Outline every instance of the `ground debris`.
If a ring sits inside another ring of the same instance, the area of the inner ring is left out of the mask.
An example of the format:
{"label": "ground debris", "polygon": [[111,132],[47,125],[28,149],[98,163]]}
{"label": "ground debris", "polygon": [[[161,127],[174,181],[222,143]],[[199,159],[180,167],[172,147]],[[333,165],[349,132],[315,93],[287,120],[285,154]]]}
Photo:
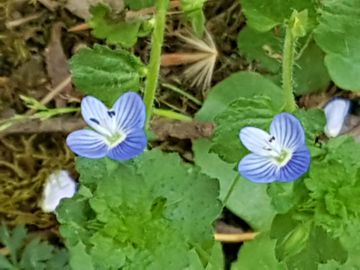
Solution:
{"label": "ground debris", "polygon": [[[53,88],[60,84],[65,79],[70,76],[70,73],[68,64],[68,60],[63,50],[61,39],[61,32],[64,25],[62,22],[58,22],[52,25],[51,38],[49,44],[45,50],[45,54],[46,64],[48,75],[50,77]],[[64,107],[67,102],[60,96],[58,95],[55,97],[56,107]],[[72,91],[72,84],[67,84],[62,91],[65,95],[69,95]]]}

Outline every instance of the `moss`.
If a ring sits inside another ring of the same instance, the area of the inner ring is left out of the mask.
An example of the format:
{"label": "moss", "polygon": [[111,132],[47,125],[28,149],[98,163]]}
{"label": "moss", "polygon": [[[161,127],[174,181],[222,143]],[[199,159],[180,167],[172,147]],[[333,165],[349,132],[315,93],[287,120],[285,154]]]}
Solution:
{"label": "moss", "polygon": [[19,135],[0,138],[0,155],[2,158],[0,161],[0,220],[9,225],[24,224],[33,225],[41,229],[49,228],[56,225],[56,221],[53,215],[44,213],[38,208],[38,203],[41,198],[44,183],[49,175],[55,170],[60,169],[66,169],[74,174],[74,156],[67,147],[65,143],[65,137],[60,134],[36,134],[32,135]]}

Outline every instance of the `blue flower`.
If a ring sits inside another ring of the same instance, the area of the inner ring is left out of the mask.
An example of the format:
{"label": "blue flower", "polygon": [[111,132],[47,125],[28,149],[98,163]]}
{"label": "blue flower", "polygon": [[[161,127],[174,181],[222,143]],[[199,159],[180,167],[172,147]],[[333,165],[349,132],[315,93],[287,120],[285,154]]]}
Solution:
{"label": "blue flower", "polygon": [[305,142],[305,132],[299,120],[289,113],[281,113],[274,117],[270,127],[270,134],[258,128],[252,127],[245,127],[240,132],[240,139],[244,146],[252,152],[243,158],[240,162],[238,168],[240,174],[244,177],[254,182],[263,183],[268,183],[276,181],[289,182],[297,179],[308,171],[310,163],[310,153]]}
{"label": "blue flower", "polygon": [[350,100],[348,100],[341,98],[335,98],[328,102],[327,104],[324,109],[324,110],[326,117],[327,123],[324,131],[327,136],[330,137],[335,137],[340,134],[341,131],[343,127],[347,117],[349,113],[351,103]]}
{"label": "blue flower", "polygon": [[81,103],[81,112],[85,121],[93,130],[87,129],[79,130],[71,133],[67,138],[67,144],[73,152],[82,157],[98,159],[107,156],[112,159],[117,160],[128,160],[140,154],[145,150],[147,143],[147,139],[144,131],[145,117],[145,106],[141,98],[137,93],[129,92],[124,94],[118,99],[110,110],[100,101],[94,97],[90,96],[85,97]]}

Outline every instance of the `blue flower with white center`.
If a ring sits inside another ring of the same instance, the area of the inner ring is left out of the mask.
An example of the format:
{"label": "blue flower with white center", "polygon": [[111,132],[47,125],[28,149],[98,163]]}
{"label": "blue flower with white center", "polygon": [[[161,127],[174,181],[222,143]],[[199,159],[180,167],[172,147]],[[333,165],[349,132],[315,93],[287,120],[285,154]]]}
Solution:
{"label": "blue flower with white center", "polygon": [[345,122],[349,114],[351,102],[349,100],[341,98],[335,98],[328,102],[324,109],[325,114],[327,122],[324,132],[329,137],[335,137],[339,135],[343,128]]}
{"label": "blue flower with white center", "polygon": [[81,103],[81,112],[85,122],[94,130],[88,129],[79,130],[71,133],[67,138],[67,144],[73,152],[82,157],[97,159],[107,156],[112,159],[117,160],[128,160],[140,154],[145,150],[147,143],[147,138],[144,130],[145,120],[145,106],[141,98],[137,93],[129,92],[124,94],[118,99],[110,110],[99,100],[94,97],[90,96],[85,97]]}
{"label": "blue flower with white center", "polygon": [[252,127],[245,127],[240,132],[240,140],[245,147],[252,152],[243,158],[240,162],[238,168],[240,174],[244,177],[254,182],[261,183],[268,183],[276,181],[285,182],[293,181],[297,179],[307,172],[310,164],[310,153],[305,142],[305,132],[299,120],[289,113],[281,113],[274,117],[270,127],[270,134],[258,128]]}

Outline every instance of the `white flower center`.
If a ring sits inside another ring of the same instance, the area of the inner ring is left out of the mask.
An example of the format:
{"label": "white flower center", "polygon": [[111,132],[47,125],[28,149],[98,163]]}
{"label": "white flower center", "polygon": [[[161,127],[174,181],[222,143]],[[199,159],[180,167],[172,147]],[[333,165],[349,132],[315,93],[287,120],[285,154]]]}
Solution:
{"label": "white flower center", "polygon": [[281,167],[285,165],[291,160],[292,156],[292,151],[288,149],[282,149],[282,150],[278,156],[274,157],[273,158],[276,163]]}
{"label": "white flower center", "polygon": [[122,132],[118,131],[109,136],[106,136],[106,140],[110,148],[116,147],[118,145],[126,139],[126,134]]}
{"label": "white flower center", "polygon": [[281,167],[285,165],[289,162],[292,157],[293,152],[289,149],[283,148],[279,145],[274,136],[271,136],[269,140],[266,141],[266,145],[263,149],[268,151],[268,156],[271,157],[276,164],[277,165]]}

